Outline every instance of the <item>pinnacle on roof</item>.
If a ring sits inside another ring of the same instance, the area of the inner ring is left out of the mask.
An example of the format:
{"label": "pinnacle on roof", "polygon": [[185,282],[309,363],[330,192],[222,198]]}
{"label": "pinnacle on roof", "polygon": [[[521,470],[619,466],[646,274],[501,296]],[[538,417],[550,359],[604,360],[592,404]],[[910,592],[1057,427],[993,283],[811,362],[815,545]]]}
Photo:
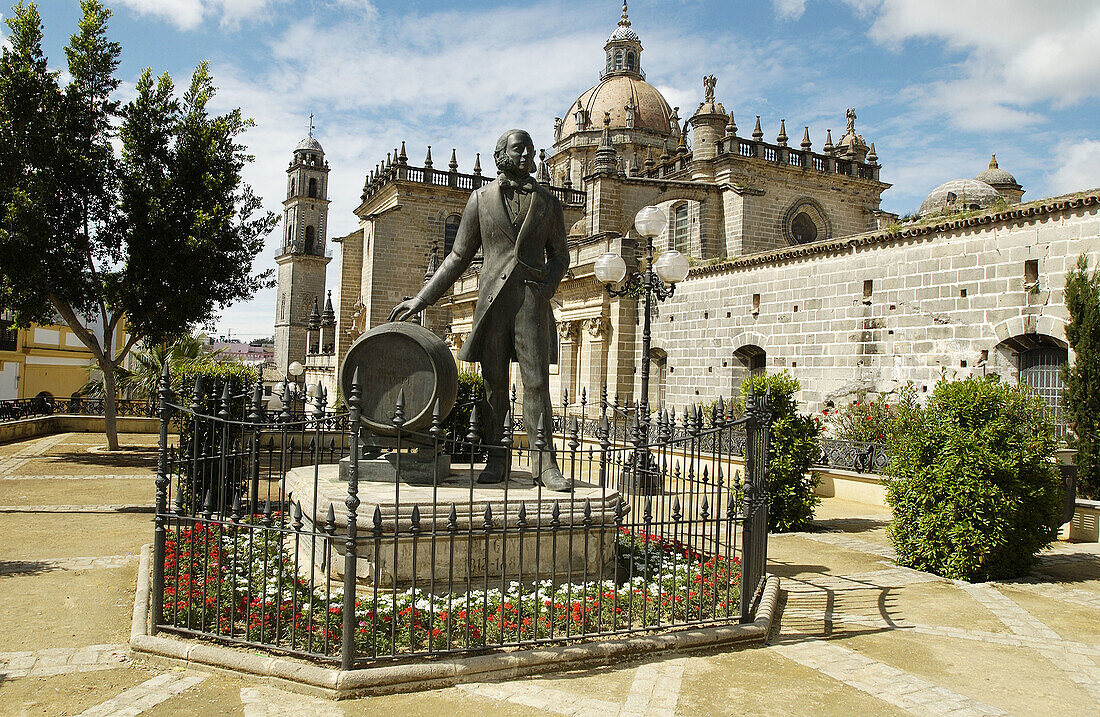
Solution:
{"label": "pinnacle on roof", "polygon": [[322,326],[328,327],[335,326],[335,315],[331,297],[332,290],[328,290],[323,312],[322,315]]}
{"label": "pinnacle on roof", "polygon": [[312,331],[318,330],[320,327],[320,321],[321,319],[319,309],[318,299],[315,295],[312,308],[308,321],[308,329]]}
{"label": "pinnacle on roof", "polygon": [[427,145],[427,152],[426,157],[424,161],[424,167],[430,169],[433,165],[431,153],[431,145]]}
{"label": "pinnacle on roof", "polygon": [[808,126],[805,126],[804,132],[804,136],[802,140],[800,145],[803,151],[810,151],[812,144],[810,139],[808,130]]}
{"label": "pinnacle on roof", "polygon": [[731,111],[729,114],[729,120],[726,126],[726,135],[731,137],[736,136],[737,129],[734,118],[734,113]]}
{"label": "pinnacle on roof", "polygon": [[757,115],[754,129],[752,135],[753,140],[758,141],[762,141],[763,137],[763,134],[760,121],[760,117],[761,116]]}
{"label": "pinnacle on roof", "polygon": [[785,119],[781,119],[781,124],[779,132],[777,136],[777,144],[782,147],[787,147],[788,136],[785,130]]}
{"label": "pinnacle on roof", "polygon": [[457,172],[458,168],[458,164],[456,155],[456,151],[453,147],[452,152],[448,166],[450,172]]}

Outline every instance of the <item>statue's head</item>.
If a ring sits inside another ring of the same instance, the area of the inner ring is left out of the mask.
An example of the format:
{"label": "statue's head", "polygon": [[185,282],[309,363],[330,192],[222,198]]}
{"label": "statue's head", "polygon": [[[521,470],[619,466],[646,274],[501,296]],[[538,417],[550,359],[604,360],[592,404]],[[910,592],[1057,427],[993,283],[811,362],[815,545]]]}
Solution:
{"label": "statue's head", "polygon": [[534,157],[535,153],[532,137],[525,130],[517,129],[511,129],[502,134],[495,145],[494,158],[498,170],[516,177],[532,174],[536,169]]}

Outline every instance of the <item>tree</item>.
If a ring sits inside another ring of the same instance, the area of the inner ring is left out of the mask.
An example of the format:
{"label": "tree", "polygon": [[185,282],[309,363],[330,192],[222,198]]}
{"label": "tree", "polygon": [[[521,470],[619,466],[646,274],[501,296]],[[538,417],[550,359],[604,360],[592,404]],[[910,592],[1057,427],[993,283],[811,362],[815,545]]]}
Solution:
{"label": "tree", "polygon": [[[57,73],[49,70],[41,48],[42,24],[34,4],[17,3],[8,22],[12,32],[0,62],[0,308],[13,309],[17,325],[48,322],[58,314],[93,354],[102,374],[108,446],[117,448],[115,371],[139,338],[156,344],[183,333],[190,325],[210,320],[217,311],[270,285],[271,271],[253,275],[250,266],[276,222],[243,180],[242,170],[252,159],[237,139],[252,123],[237,110],[213,117],[207,107],[216,92],[205,61],[196,69],[181,99],[167,73],[155,79],[147,68],[137,82],[135,98],[123,107],[113,98],[120,46],[106,38],[109,11],[97,0],[82,0],[82,19],[66,50],[70,81],[62,88]],[[122,346],[115,345],[116,330],[125,324],[128,337]]]}
{"label": "tree", "polygon": [[1100,498],[1100,274],[1095,268],[1089,273],[1087,257],[1083,255],[1078,258],[1075,269],[1067,275],[1065,289],[1065,303],[1071,318],[1066,328],[1067,339],[1075,354],[1075,361],[1062,367],[1065,386],[1065,404],[1070,420],[1076,423],[1078,482],[1081,493],[1091,498]]}

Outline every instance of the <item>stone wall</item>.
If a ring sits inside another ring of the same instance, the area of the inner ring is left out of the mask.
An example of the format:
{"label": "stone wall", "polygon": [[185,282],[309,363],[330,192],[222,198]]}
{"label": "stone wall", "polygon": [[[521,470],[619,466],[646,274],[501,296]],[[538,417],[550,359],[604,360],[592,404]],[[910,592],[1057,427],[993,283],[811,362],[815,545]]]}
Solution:
{"label": "stone wall", "polygon": [[[950,377],[996,372],[1008,380],[1015,379],[1011,338],[1022,335],[1045,335],[1064,345],[1066,314],[1062,293],[1066,274],[1082,252],[1095,264],[1100,258],[1100,229],[1096,194],[1076,203],[1053,200],[893,234],[873,233],[731,260],[715,266],[695,268],[673,298],[660,306],[653,330],[653,346],[667,351],[667,402],[677,406],[731,395],[745,368],[733,353],[750,345],[765,350],[768,373],[788,369],[802,384],[801,400],[808,409],[818,409],[825,400],[842,400],[863,391],[885,392],[911,380],[923,394],[931,389],[944,370]],[[1039,286],[1025,289],[1025,264],[1030,259],[1038,262]],[[753,295],[760,295],[759,311],[753,311]]]}

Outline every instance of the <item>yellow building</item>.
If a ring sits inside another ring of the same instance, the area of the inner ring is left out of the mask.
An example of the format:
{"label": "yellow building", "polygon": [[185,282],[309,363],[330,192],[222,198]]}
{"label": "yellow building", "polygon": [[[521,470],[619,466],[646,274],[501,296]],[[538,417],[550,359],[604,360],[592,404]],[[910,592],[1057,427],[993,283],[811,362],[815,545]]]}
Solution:
{"label": "yellow building", "polygon": [[[33,325],[27,329],[14,329],[9,311],[0,315],[0,400],[35,397],[43,394],[66,399],[89,381],[88,366],[95,360],[91,352],[68,326],[63,324]],[[120,326],[116,331],[115,347],[125,341],[125,330]],[[94,333],[101,333],[99,326],[88,326]]]}

